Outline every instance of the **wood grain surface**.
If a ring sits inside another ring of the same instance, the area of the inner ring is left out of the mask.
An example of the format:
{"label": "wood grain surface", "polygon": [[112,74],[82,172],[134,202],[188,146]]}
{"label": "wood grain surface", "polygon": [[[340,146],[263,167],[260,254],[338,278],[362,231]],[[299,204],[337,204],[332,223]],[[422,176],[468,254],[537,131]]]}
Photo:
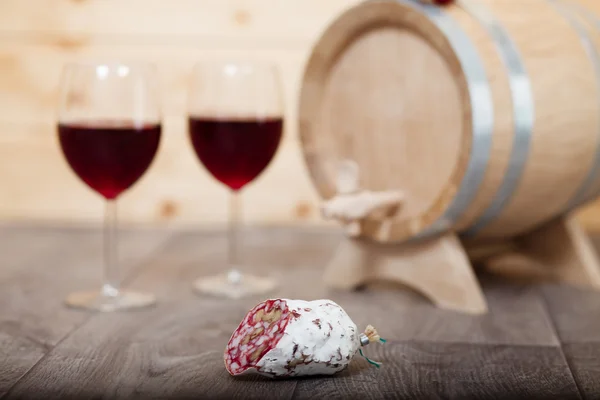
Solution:
{"label": "wood grain surface", "polygon": [[572,372],[583,399],[600,399],[600,366],[600,342],[591,342],[589,343],[567,343],[562,346],[565,357]]}
{"label": "wood grain surface", "polygon": [[587,304],[593,304],[594,295],[569,288],[538,284],[521,284],[482,273],[478,275],[490,304],[490,314],[478,318],[439,310],[419,295],[403,287],[374,284],[356,292],[329,291],[320,280],[322,269],[341,238],[338,231],[310,229],[248,229],[243,232],[243,258],[255,273],[273,275],[281,284],[271,296],[311,299],[328,297],[342,305],[360,327],[372,322],[389,343],[365,348],[367,356],[384,363],[378,370],[358,356],[347,370],[333,377],[274,380],[252,376],[232,379],[224,369],[222,352],[230,334],[250,307],[263,297],[233,301],[194,295],[190,283],[198,276],[223,271],[227,241],[223,231],[199,232],[169,230],[125,229],[120,234],[121,259],[127,286],[156,293],[160,302],[148,310],[108,314],[96,314],[66,309],[61,302],[68,292],[99,285],[101,233],[93,229],[5,226],[0,229],[0,250],[3,254],[0,273],[0,397],[9,399],[133,398],[298,399],[302,398],[367,399],[409,398],[458,399],[563,399],[598,398],[600,394],[597,378],[600,341],[580,327],[580,340],[570,340],[561,324],[587,326],[582,320],[597,319],[598,310],[593,305],[565,320],[563,315],[587,296]]}
{"label": "wood grain surface", "polygon": [[385,399],[389,398],[402,399],[475,399],[516,399],[579,398],[574,382],[561,354],[559,348],[539,347],[477,346],[458,343],[447,344],[415,342],[405,343],[400,342],[380,347],[372,351],[373,357],[386,363],[382,370],[374,370],[362,361],[354,363],[350,369],[335,377],[327,379],[311,378],[298,382],[295,399],[313,399],[315,392],[324,397],[344,399]]}

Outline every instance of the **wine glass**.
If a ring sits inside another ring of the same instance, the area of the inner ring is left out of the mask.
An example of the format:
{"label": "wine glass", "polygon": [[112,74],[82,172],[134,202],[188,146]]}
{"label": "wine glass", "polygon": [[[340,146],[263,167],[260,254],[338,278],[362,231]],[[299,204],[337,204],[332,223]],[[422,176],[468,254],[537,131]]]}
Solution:
{"label": "wine glass", "polygon": [[161,118],[155,85],[156,79],[154,66],[143,63],[116,63],[68,63],[63,68],[60,84],[61,90],[58,111],[58,138],[62,152],[74,173],[90,188],[105,199],[104,244],[104,282],[98,290],[71,293],[66,299],[66,304],[71,307],[99,311],[112,311],[145,307],[155,303],[155,295],[121,289],[117,252],[117,226],[116,203],[118,197],[140,179],[152,162],[158,149],[161,135]]}
{"label": "wine glass", "polygon": [[283,101],[277,68],[272,64],[264,62],[240,61],[213,61],[194,65],[188,101],[188,127],[191,143],[200,162],[213,177],[230,190],[229,240],[228,253],[229,269],[227,273],[200,278],[194,282],[194,288],[199,292],[223,297],[238,298],[270,291],[277,285],[274,279],[242,272],[239,254],[240,192],[266,169],[275,155],[282,137],[283,123]]}

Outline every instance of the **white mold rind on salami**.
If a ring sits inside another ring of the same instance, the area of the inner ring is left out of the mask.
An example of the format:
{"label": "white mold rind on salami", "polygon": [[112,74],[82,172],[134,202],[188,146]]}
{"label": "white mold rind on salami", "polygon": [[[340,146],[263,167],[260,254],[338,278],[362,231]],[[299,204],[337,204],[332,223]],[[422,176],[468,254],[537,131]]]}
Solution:
{"label": "white mold rind on salami", "polygon": [[293,376],[323,374],[333,374],[345,368],[353,357],[360,347],[359,333],[355,324],[340,306],[329,300],[319,300],[310,302],[301,300],[286,300],[287,305],[290,312],[290,320],[282,338],[278,342],[256,365],[257,371],[268,375],[283,376]]}
{"label": "white mold rind on salami", "polygon": [[356,325],[341,307],[331,300],[316,300],[312,301],[281,299],[271,299],[259,304],[248,313],[231,337],[224,354],[226,367],[231,375],[238,375],[251,370],[263,375],[274,377],[284,377],[310,375],[330,375],[345,369],[361,346],[360,334]]}

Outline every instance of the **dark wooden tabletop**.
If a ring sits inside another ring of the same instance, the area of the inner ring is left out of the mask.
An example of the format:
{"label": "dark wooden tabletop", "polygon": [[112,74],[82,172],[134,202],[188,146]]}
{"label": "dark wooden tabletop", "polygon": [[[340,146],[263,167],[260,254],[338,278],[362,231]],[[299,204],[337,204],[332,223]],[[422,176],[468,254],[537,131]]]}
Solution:
{"label": "dark wooden tabletop", "polygon": [[491,310],[487,316],[472,316],[440,310],[412,291],[396,287],[370,287],[355,293],[328,292],[320,282],[320,272],[340,239],[336,233],[318,230],[265,229],[245,231],[244,257],[256,272],[273,274],[282,285],[273,296],[304,299],[331,298],[343,306],[359,327],[372,323],[389,342],[366,348],[368,356],[384,363],[378,370],[357,356],[348,369],[332,377],[277,380],[253,376],[234,379],[225,371],[222,354],[226,341],[246,312],[262,298],[235,301],[198,296],[191,291],[191,283],[196,277],[222,270],[226,246],[225,235],[218,233],[175,232],[166,230],[122,230],[120,237],[120,253],[127,286],[155,292],[160,298],[157,306],[147,310],[106,314],[76,311],[65,308],[62,301],[70,291],[98,287],[101,276],[101,233],[93,230],[40,227],[0,227],[0,398],[108,398],[293,399],[316,398],[349,399],[417,398],[434,399],[600,399],[600,294],[552,284],[525,284],[479,274]]}

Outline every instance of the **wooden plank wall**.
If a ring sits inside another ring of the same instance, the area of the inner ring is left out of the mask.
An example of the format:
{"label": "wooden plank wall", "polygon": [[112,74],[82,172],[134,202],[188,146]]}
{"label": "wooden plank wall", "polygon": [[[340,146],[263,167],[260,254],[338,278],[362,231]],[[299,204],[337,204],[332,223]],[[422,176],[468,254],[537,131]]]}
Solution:
{"label": "wooden plank wall", "polygon": [[301,157],[294,120],[300,76],[311,46],[328,22],[356,0],[125,0],[121,1],[49,0],[3,0],[0,4],[0,180],[0,219],[32,219],[45,221],[96,222],[102,215],[102,201],[75,177],[62,157],[56,141],[54,123],[58,79],[62,64],[68,60],[114,58],[148,60],[156,64],[160,73],[165,119],[165,134],[157,157],[145,176],[120,200],[120,217],[123,222],[145,223],[166,222],[196,225],[219,223],[227,218],[227,191],[204,171],[192,152],[185,131],[185,102],[189,73],[194,62],[213,57],[244,57],[274,60],[280,68],[284,83],[288,123],[284,134],[285,138],[273,162],[265,173],[243,193],[244,215],[248,223],[321,223],[317,210],[318,198],[309,180]]}
{"label": "wooden plank wall", "polygon": [[[274,60],[279,66],[284,80],[288,122],[285,132],[285,138],[275,159],[266,172],[243,193],[244,217],[247,223],[272,224],[324,224],[317,211],[318,199],[302,161],[295,124],[296,108],[300,77],[311,46],[328,23],[348,7],[361,0],[88,0],[1,0],[0,5],[0,179],[0,221],[31,220],[52,223],[97,223],[102,217],[102,201],[75,177],[61,155],[54,130],[58,78],[62,64],[69,60],[114,58],[147,60],[155,63],[159,68],[165,116],[165,134],[157,157],[148,172],[120,201],[120,218],[123,223],[149,224],[165,222],[193,226],[220,224],[227,218],[227,191],[203,170],[191,150],[185,131],[185,101],[189,72],[193,63],[204,58],[234,56]],[[600,227],[600,213],[594,204],[586,209],[581,218],[588,228]]]}

